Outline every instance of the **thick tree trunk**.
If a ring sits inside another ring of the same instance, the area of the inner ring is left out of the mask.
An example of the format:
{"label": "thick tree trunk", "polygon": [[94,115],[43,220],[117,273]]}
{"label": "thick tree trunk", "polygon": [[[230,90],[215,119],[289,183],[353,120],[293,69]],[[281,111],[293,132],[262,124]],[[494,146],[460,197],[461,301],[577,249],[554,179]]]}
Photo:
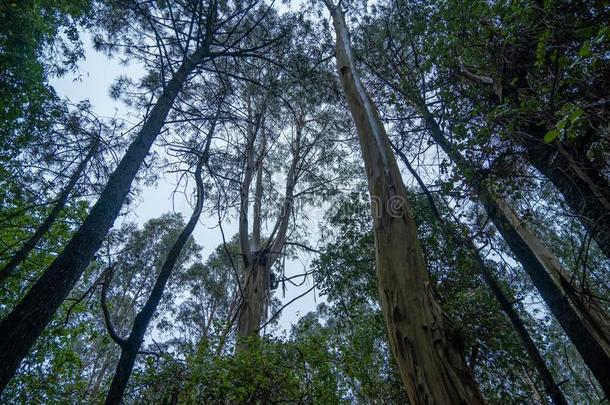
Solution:
{"label": "thick tree trunk", "polygon": [[[129,336],[125,341],[121,342],[121,355],[105,401],[105,405],[120,404],[133,369],[136,358],[142,344],[148,326],[161,300],[166,285],[175,267],[181,253],[197,223],[203,208],[203,181],[201,177],[202,167],[206,162],[209,150],[209,144],[211,140],[215,125],[215,120],[208,136],[207,145],[197,165],[195,173],[195,179],[197,187],[197,196],[195,208],[188,222],[172,246],[164,262],[151,292],[142,310],[137,314]],[[111,322],[107,318],[107,323]]]}
{"label": "thick tree trunk", "polygon": [[465,362],[456,337],[450,332],[444,315],[433,294],[404,185],[397,165],[390,148],[388,139],[375,107],[363,88],[354,66],[349,35],[342,11],[327,0],[326,4],[332,14],[337,40],[336,58],[338,70],[351,114],[357,127],[365,165],[373,207],[378,286],[391,348],[403,380],[410,402],[414,404],[474,404],[483,402],[472,375]]}
{"label": "thick tree trunk", "polygon": [[116,169],[110,177],[106,186],[84,222],[61,253],[45,271],[41,277],[7,317],[0,324],[0,393],[13,376],[19,364],[50,321],[61,304],[74,286],[100,246],[118,214],[139,168],[163,126],[166,117],[189,74],[208,52],[205,46],[198,49],[189,59],[185,60],[170,80],[145,121],[138,135],[132,143]]}
{"label": "thick tree trunk", "polygon": [[431,136],[435,141],[455,163],[461,171],[470,173],[470,182],[484,206],[489,217],[527,273],[549,308],[572,342],[600,384],[607,397],[610,397],[610,375],[607,371],[610,367],[610,329],[606,318],[601,312],[594,298],[586,296],[580,291],[571,285],[565,271],[554,256],[540,241],[535,234],[524,226],[516,214],[505,201],[491,192],[483,179],[476,173],[465,159],[444,136],[443,132],[423,101],[403,93],[413,104],[424,118]]}
{"label": "thick tree trunk", "polygon": [[467,250],[474,260],[478,271],[507,316],[521,340],[529,356],[530,360],[536,369],[544,385],[546,391],[549,396],[555,405],[567,405],[567,401],[559,388],[539,351],[517,312],[496,280],[491,269],[486,264],[477,248],[472,240],[462,236],[467,234],[467,230],[460,224],[456,224],[461,228],[456,230],[447,226],[437,207],[432,195],[405,155],[400,149],[395,149],[403,162],[409,171],[414,177],[426,196],[434,216],[454,243],[467,246]]}
{"label": "thick tree trunk", "polygon": [[68,182],[59,195],[53,208],[49,214],[32,235],[25,243],[5,265],[0,271],[0,288],[8,277],[12,275],[17,268],[27,257],[53,225],[68,201],[70,196],[87,166],[89,162],[97,152],[99,145],[99,136],[95,135],[92,141],[87,154],[72,174]]}
{"label": "thick tree trunk", "polygon": [[[549,144],[543,141],[548,127],[537,123],[539,119],[535,114],[533,118],[523,117],[515,123],[514,139],[525,148],[528,160],[536,169],[546,176],[559,191],[567,204],[596,242],[601,251],[610,259],[610,184],[599,168],[595,168],[586,155],[588,145],[578,147],[573,142],[557,139]],[[508,68],[504,73],[504,80],[495,80],[502,85],[503,97],[511,103],[513,107],[519,110],[531,92],[530,73],[536,62],[536,45],[546,26],[543,12],[547,9],[541,1],[536,1],[536,6],[532,8],[537,24],[524,32],[516,44],[509,46],[510,58]],[[588,131],[594,131],[592,127]]]}
{"label": "thick tree trunk", "polygon": [[252,264],[246,273],[246,279],[242,290],[244,298],[239,310],[237,329],[238,333],[238,343],[235,350],[239,351],[244,349],[248,346],[240,343],[239,341],[258,334],[265,312],[269,289],[269,267],[255,258]]}
{"label": "thick tree trunk", "polygon": [[524,140],[522,144],[526,149],[529,162],[540,172],[546,176],[560,192],[567,204],[596,242],[601,251],[610,259],[610,185],[607,180],[590,162],[585,156],[581,156],[572,148],[558,140],[549,145],[543,141],[544,132],[540,131],[533,139]]}

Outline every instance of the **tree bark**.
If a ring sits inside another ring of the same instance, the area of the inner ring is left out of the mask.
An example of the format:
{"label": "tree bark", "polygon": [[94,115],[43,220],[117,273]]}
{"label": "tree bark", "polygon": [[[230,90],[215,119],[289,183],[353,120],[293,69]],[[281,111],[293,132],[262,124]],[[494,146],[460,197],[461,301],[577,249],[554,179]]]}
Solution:
{"label": "tree bark", "polygon": [[332,16],[337,38],[336,54],[337,66],[349,108],[357,128],[365,165],[373,207],[378,287],[391,347],[411,404],[475,404],[484,402],[463,357],[459,341],[449,330],[445,317],[433,294],[424,260],[401,175],[389,145],[389,141],[376,109],[361,83],[354,65],[348,31],[342,11],[327,0],[326,4]]}
{"label": "tree bark", "polygon": [[236,349],[237,353],[248,346],[239,342],[249,337],[257,335],[265,312],[269,288],[269,266],[256,257],[247,270],[246,275],[246,279],[242,290],[243,294],[243,301],[239,311],[237,330],[238,340]]}
{"label": "tree bark", "polygon": [[70,177],[69,181],[58,196],[56,203],[49,214],[32,235],[18,251],[13,256],[0,271],[0,287],[4,284],[7,278],[12,275],[17,268],[27,257],[49,230],[65,206],[69,199],[70,195],[76,186],[81,176],[85,170],[89,162],[97,152],[99,145],[99,135],[94,135],[88,153],[75,170]]}
{"label": "tree bark", "polygon": [[45,271],[41,277],[7,317],[0,324],[0,393],[13,376],[19,364],[50,321],[61,304],[74,286],[100,246],[104,238],[120,211],[122,204],[130,189],[131,184],[161,129],[174,101],[188,76],[207,53],[207,42],[184,61],[169,81],[143,125],[138,135],[129,147],[88,216],[61,253]]}
{"label": "tree bark", "polygon": [[[196,191],[197,195],[195,208],[187,224],[172,246],[164,262],[151,292],[141,311],[136,316],[129,336],[125,341],[119,340],[121,347],[121,355],[105,401],[105,405],[120,404],[133,369],[135,361],[143,341],[147,328],[161,300],[166,285],[173,271],[182,251],[193,231],[198,221],[203,208],[203,192],[202,167],[207,161],[209,146],[216,125],[214,120],[208,137],[205,150],[199,160],[195,171]],[[107,316],[107,326],[111,320]]]}
{"label": "tree bark", "polygon": [[591,163],[587,158],[559,140],[555,140],[550,146],[543,141],[544,131],[538,131],[539,133],[532,139],[522,141],[522,145],[526,148],[529,162],[540,172],[547,177],[562,195],[566,203],[597,244],[606,257],[610,258],[610,185],[607,180]]}
{"label": "tree bark", "polygon": [[430,112],[422,99],[401,91],[419,112],[426,123],[431,137],[455,163],[461,171],[468,174],[467,178],[487,212],[489,217],[529,276],[545,302],[592,372],[603,389],[606,396],[610,398],[610,375],[607,371],[610,367],[610,329],[605,315],[599,310],[600,306],[596,303],[594,298],[586,296],[569,282],[570,279],[556,258],[532,232],[524,226],[517,215],[504,200],[491,192],[485,181],[471,166],[446,138],[442,130]]}
{"label": "tree bark", "polygon": [[409,171],[414,177],[426,196],[431,209],[435,217],[449,237],[454,243],[466,246],[469,253],[475,261],[475,265],[478,271],[505,313],[510,321],[522,342],[529,356],[530,360],[536,369],[544,385],[546,391],[549,396],[555,405],[567,405],[568,403],[542,357],[519,315],[495,278],[492,271],[481,256],[480,252],[477,248],[472,239],[462,236],[467,234],[466,230],[462,224],[456,224],[459,228],[458,230],[448,227],[442,217],[430,192],[416,171],[411,165],[404,153],[400,150],[395,148],[399,156]]}
{"label": "tree bark", "polygon": [[[261,247],[261,212],[260,199],[262,195],[262,185],[258,181],[262,177],[263,161],[266,145],[265,139],[263,139],[258,165],[258,173],[255,195],[254,210],[253,249],[258,245],[258,250],[249,253],[250,260],[246,267],[242,301],[238,311],[238,315],[236,352],[247,350],[248,346],[246,340],[250,337],[257,336],[265,314],[270,293],[270,276],[271,268],[280,255],[284,247],[293,204],[293,191],[298,178],[297,167],[301,158],[301,134],[302,123],[298,122],[297,127],[297,137],[295,143],[292,161],[286,177],[286,188],[283,207],[273,229],[266,242]],[[248,228],[240,229],[240,240],[242,231],[248,233]]]}

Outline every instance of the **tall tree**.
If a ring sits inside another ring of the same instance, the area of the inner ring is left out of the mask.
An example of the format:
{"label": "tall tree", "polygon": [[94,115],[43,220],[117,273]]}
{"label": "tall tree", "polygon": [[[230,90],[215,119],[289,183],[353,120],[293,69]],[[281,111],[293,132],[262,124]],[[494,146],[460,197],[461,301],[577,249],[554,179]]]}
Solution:
{"label": "tall tree", "polygon": [[522,342],[530,358],[544,384],[545,390],[555,405],[567,405],[568,403],[532,338],[526,328],[521,318],[495,277],[492,270],[485,261],[466,228],[457,224],[453,227],[446,223],[440,213],[433,196],[417,172],[412,166],[407,157],[402,151],[395,149],[403,163],[416,180],[425,195],[436,220],[441,224],[442,228],[453,242],[465,246],[469,254],[473,256],[476,268],[507,316]]}
{"label": "tall tree", "polygon": [[[108,315],[108,309],[104,300],[103,307],[107,325],[112,338],[121,346],[121,355],[105,401],[106,404],[120,404],[126,387],[133,369],[135,361],[143,341],[148,326],[161,300],[165,286],[170,278],[182,251],[197,224],[203,208],[203,191],[202,168],[208,159],[209,148],[217,121],[212,121],[211,127],[208,134],[206,143],[197,161],[194,175],[196,184],[196,196],[195,207],[190,219],[174,243],[164,261],[151,292],[143,307],[136,316],[129,336],[125,339],[118,336],[114,330]],[[111,280],[108,276],[106,283]]]}
{"label": "tall tree", "polygon": [[[339,7],[326,0],[326,5],[332,16],[337,39],[336,46],[337,70],[341,79],[349,108],[357,128],[366,169],[371,199],[376,206],[373,210],[374,219],[378,285],[391,347],[403,379],[410,401],[416,403],[484,403],[454,336],[450,332],[429,284],[428,275],[409,205],[405,187],[391,149],[388,138],[375,106],[363,86],[355,67],[349,35],[343,12]],[[401,204],[397,210],[392,209],[397,201]]]}
{"label": "tall tree", "polygon": [[[415,45],[417,40],[413,33],[404,29],[404,38],[390,36],[382,37],[382,54],[374,60],[367,57],[368,65],[377,78],[393,92],[403,98],[410,107],[417,112],[425,124],[429,134],[434,141],[456,165],[485,208],[488,215],[530,277],[550,309],[580,352],[585,362],[593,372],[606,393],[610,390],[608,375],[605,370],[610,362],[610,329],[601,307],[595,298],[570,282],[570,277],[553,254],[523,222],[507,201],[494,189],[489,177],[484,171],[477,168],[461,154],[457,146],[449,140],[435,115],[429,108],[427,91],[432,91],[427,75],[430,65],[424,65],[424,56]],[[400,21],[404,21],[404,16],[400,13],[395,17]],[[390,70],[387,75],[382,74],[386,70]],[[380,37],[372,37],[374,41]]]}
{"label": "tall tree", "polygon": [[[202,1],[183,5],[173,5],[169,3],[134,3],[131,8],[121,10],[140,24],[145,31],[162,32],[166,37],[157,36],[154,45],[159,53],[161,72],[160,95],[148,113],[138,134],[123,157],[87,218],[58,257],[45,271],[43,275],[7,317],[0,324],[0,332],[4,337],[0,345],[0,390],[4,388],[14,374],[19,364],[92,259],[119,212],[133,180],[165,122],[175,100],[185,83],[193,73],[203,62],[226,56],[235,57],[256,55],[268,48],[276,41],[276,37],[263,37],[257,44],[244,47],[244,39],[251,39],[255,28],[267,15],[265,6],[262,10],[256,8],[257,2],[250,4],[223,4],[222,8],[213,0],[208,3]],[[169,43],[178,57],[178,61],[168,52]],[[179,8],[181,17],[178,21],[172,16],[179,11],[173,7]],[[227,35],[226,26],[234,27]],[[119,27],[129,31],[130,25]],[[148,47],[141,51],[148,56]],[[186,27],[181,20],[189,21]],[[257,17],[250,15],[257,11]],[[180,39],[175,42],[176,34]]]}

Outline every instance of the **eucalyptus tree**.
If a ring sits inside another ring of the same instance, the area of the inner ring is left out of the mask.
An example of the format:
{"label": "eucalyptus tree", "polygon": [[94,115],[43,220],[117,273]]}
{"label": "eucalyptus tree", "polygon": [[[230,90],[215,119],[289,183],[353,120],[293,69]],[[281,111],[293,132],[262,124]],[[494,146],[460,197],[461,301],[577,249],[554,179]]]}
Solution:
{"label": "eucalyptus tree", "polygon": [[[102,304],[108,329],[111,336],[121,348],[121,355],[109,390],[106,399],[106,404],[119,404],[121,401],[139,351],[148,327],[162,298],[165,287],[180,258],[182,252],[198,222],[201,213],[203,209],[203,192],[202,169],[207,160],[211,141],[215,128],[216,122],[212,121],[211,127],[205,144],[197,157],[194,174],[196,185],[196,198],[194,210],[187,224],[182,230],[168,252],[158,273],[157,278],[145,303],[135,317],[132,328],[127,338],[123,338],[117,335],[108,316],[108,309],[105,304],[104,289],[102,293]],[[109,275],[106,282],[110,281]]]}
{"label": "eucalyptus tree", "polygon": [[440,307],[430,288],[425,262],[417,236],[417,231],[411,213],[405,187],[376,107],[364,88],[355,65],[349,34],[342,8],[326,1],[326,5],[332,15],[336,36],[336,48],[337,70],[341,79],[347,102],[358,132],[366,170],[371,198],[377,206],[373,209],[375,237],[378,285],[391,347],[408,394],[409,400],[413,402],[470,403],[484,403],[455,339],[449,332]]}
{"label": "eucalyptus tree", "polygon": [[605,370],[610,362],[608,339],[609,325],[597,300],[586,293],[583,287],[571,283],[571,276],[552,253],[525,224],[508,202],[494,186],[488,173],[463,156],[456,144],[452,143],[437,117],[444,101],[438,93],[442,85],[435,80],[433,66],[424,51],[429,46],[419,35],[422,25],[412,25],[388,35],[390,24],[412,20],[422,16],[421,11],[410,8],[407,4],[399,4],[394,8],[383,11],[382,23],[386,34],[368,36],[379,53],[365,55],[368,67],[388,90],[404,100],[407,106],[419,115],[432,139],[455,164],[484,206],[489,217],[523,266],[552,312],[563,327],[606,392],[608,391],[608,377]]}
{"label": "eucalyptus tree", "polygon": [[[336,346],[339,353],[336,361],[342,373],[346,374],[343,384],[347,384],[356,396],[368,400],[387,398],[383,395],[397,395],[398,371],[392,361],[384,330],[383,316],[378,301],[375,277],[375,251],[372,222],[367,216],[368,202],[364,192],[354,192],[337,199],[327,214],[328,220],[323,233],[322,253],[313,263],[312,268],[321,293],[326,296],[327,302],[319,312],[320,316],[333,331],[330,339],[337,339]],[[456,329],[460,331],[468,361],[486,398],[491,402],[502,401],[516,402],[525,401],[533,395],[545,396],[540,381],[532,370],[535,365],[528,357],[508,319],[501,314],[498,302],[481,281],[475,257],[467,244],[453,239],[438,220],[425,195],[418,195],[414,189],[410,194],[417,217],[417,224],[422,246],[435,288]],[[539,336],[538,322],[526,312],[517,297],[530,291],[520,289],[519,294],[507,296],[512,306],[532,332],[532,337],[546,358],[553,352],[547,341]],[[496,278],[505,292],[508,276],[501,271]],[[582,391],[569,395],[570,402],[582,400]],[[438,204],[440,216],[449,215],[448,208]],[[385,400],[391,402],[405,401],[399,396]],[[559,375],[564,376],[567,370],[562,368]],[[456,227],[447,221],[446,227]],[[487,263],[491,271],[497,271]],[[378,370],[385,370],[377,376]]]}
{"label": "eucalyptus tree", "polygon": [[[293,56],[286,61],[287,73],[281,76],[279,82],[272,83],[260,91],[257,104],[247,101],[248,108],[254,108],[255,114],[249,114],[248,126],[244,150],[243,174],[240,186],[239,239],[245,273],[241,291],[243,295],[237,325],[238,337],[242,339],[257,334],[262,327],[271,290],[272,268],[285,253],[287,246],[298,240],[297,223],[300,211],[317,198],[333,193],[337,178],[344,176],[345,168],[339,167],[340,158],[346,155],[332,141],[341,137],[337,130],[342,128],[341,114],[337,114],[336,103],[325,87],[330,76],[315,67],[317,59],[305,59],[320,51],[303,49],[293,45]],[[285,177],[283,195],[279,193],[273,177],[279,174]],[[252,230],[250,234],[248,211],[252,204]],[[265,222],[271,222],[269,235],[263,235]],[[315,83],[309,80],[317,76],[322,82]],[[253,186],[254,194],[250,198],[250,190]],[[238,343],[237,350],[245,347]],[[278,196],[281,203],[277,205]]]}
{"label": "eucalyptus tree", "polygon": [[[4,388],[12,377],[19,364],[92,259],[119,212],[135,177],[163,126],[166,118],[182,88],[203,64],[222,58],[254,58],[263,53],[277,42],[283,28],[269,7],[257,1],[247,3],[235,2],[211,2],[130,2],[110,3],[102,15],[110,36],[110,41],[97,40],[99,44],[109,49],[123,45],[127,56],[148,63],[150,74],[145,81],[157,101],[151,103],[137,135],[130,145],[88,216],[62,252],[46,270],[43,275],[11,312],[0,324],[0,332],[4,337],[0,346],[0,387]],[[273,23],[264,29],[258,29],[262,23]]]}
{"label": "eucalyptus tree", "polygon": [[[529,1],[510,5],[482,2],[464,15],[457,11],[458,3],[449,3],[444,16],[449,33],[459,30],[463,37],[458,41],[448,40],[444,45],[453,49],[441,63],[441,69],[451,69],[457,73],[447,87],[457,99],[468,101],[462,106],[491,131],[490,137],[499,136],[513,144],[510,150],[520,155],[548,179],[563,196],[565,203],[591,235],[605,255],[610,258],[610,184],[607,174],[610,164],[602,151],[608,146],[608,83],[610,35],[607,25],[610,14],[606,6],[599,2],[555,1],[551,3]],[[476,34],[470,29],[475,21],[483,21]]]}
{"label": "eucalyptus tree", "polygon": [[515,330],[521,340],[528,355],[543,382],[546,392],[555,404],[568,404],[559,386],[518,313],[511,303],[511,299],[504,291],[496,279],[492,269],[486,262],[480,250],[476,245],[467,228],[460,223],[455,224],[452,226],[443,219],[432,194],[417,172],[412,166],[407,157],[401,150],[395,149],[401,160],[411,174],[415,178],[417,183],[424,193],[436,220],[440,223],[442,228],[453,243],[460,244],[466,247],[467,253],[474,257],[474,265],[498,302],[502,310],[506,314]]}

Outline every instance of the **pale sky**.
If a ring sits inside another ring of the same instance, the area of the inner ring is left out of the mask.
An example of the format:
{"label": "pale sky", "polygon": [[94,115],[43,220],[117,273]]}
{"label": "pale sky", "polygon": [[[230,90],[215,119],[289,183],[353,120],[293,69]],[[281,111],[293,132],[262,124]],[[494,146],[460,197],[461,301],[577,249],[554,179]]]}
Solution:
{"label": "pale sky", "polygon": [[[109,95],[109,89],[114,80],[122,74],[135,79],[141,77],[144,71],[142,67],[135,64],[122,67],[117,58],[108,59],[105,55],[94,50],[89,34],[82,33],[82,39],[85,46],[85,57],[79,64],[79,71],[51,81],[59,96],[69,99],[73,104],[88,99],[95,113],[102,117],[116,117],[131,122],[138,122],[140,115],[119,101],[113,100]],[[119,226],[126,221],[135,222],[141,225],[151,218],[158,217],[167,212],[181,212],[187,221],[193,211],[182,195],[178,193],[172,200],[172,192],[176,184],[176,176],[171,174],[161,178],[156,185],[150,187],[138,186],[142,191],[134,209],[125,217],[118,218],[114,226]],[[204,260],[223,240],[217,225],[217,217],[202,217],[193,234],[196,242],[203,247]],[[311,293],[289,305],[279,318],[279,332],[289,328],[299,317],[315,309],[317,304],[324,301]],[[303,273],[307,269],[312,256],[304,252],[297,261],[286,262],[286,276]],[[310,289],[313,282],[311,278],[300,287],[288,286],[285,300],[281,296],[281,286],[275,293],[284,303]],[[310,218],[312,234],[311,246],[317,247],[316,237],[318,220],[321,220],[322,211],[316,210],[307,214]],[[237,222],[234,218],[229,222],[223,223],[225,238],[230,239],[237,231]]]}

